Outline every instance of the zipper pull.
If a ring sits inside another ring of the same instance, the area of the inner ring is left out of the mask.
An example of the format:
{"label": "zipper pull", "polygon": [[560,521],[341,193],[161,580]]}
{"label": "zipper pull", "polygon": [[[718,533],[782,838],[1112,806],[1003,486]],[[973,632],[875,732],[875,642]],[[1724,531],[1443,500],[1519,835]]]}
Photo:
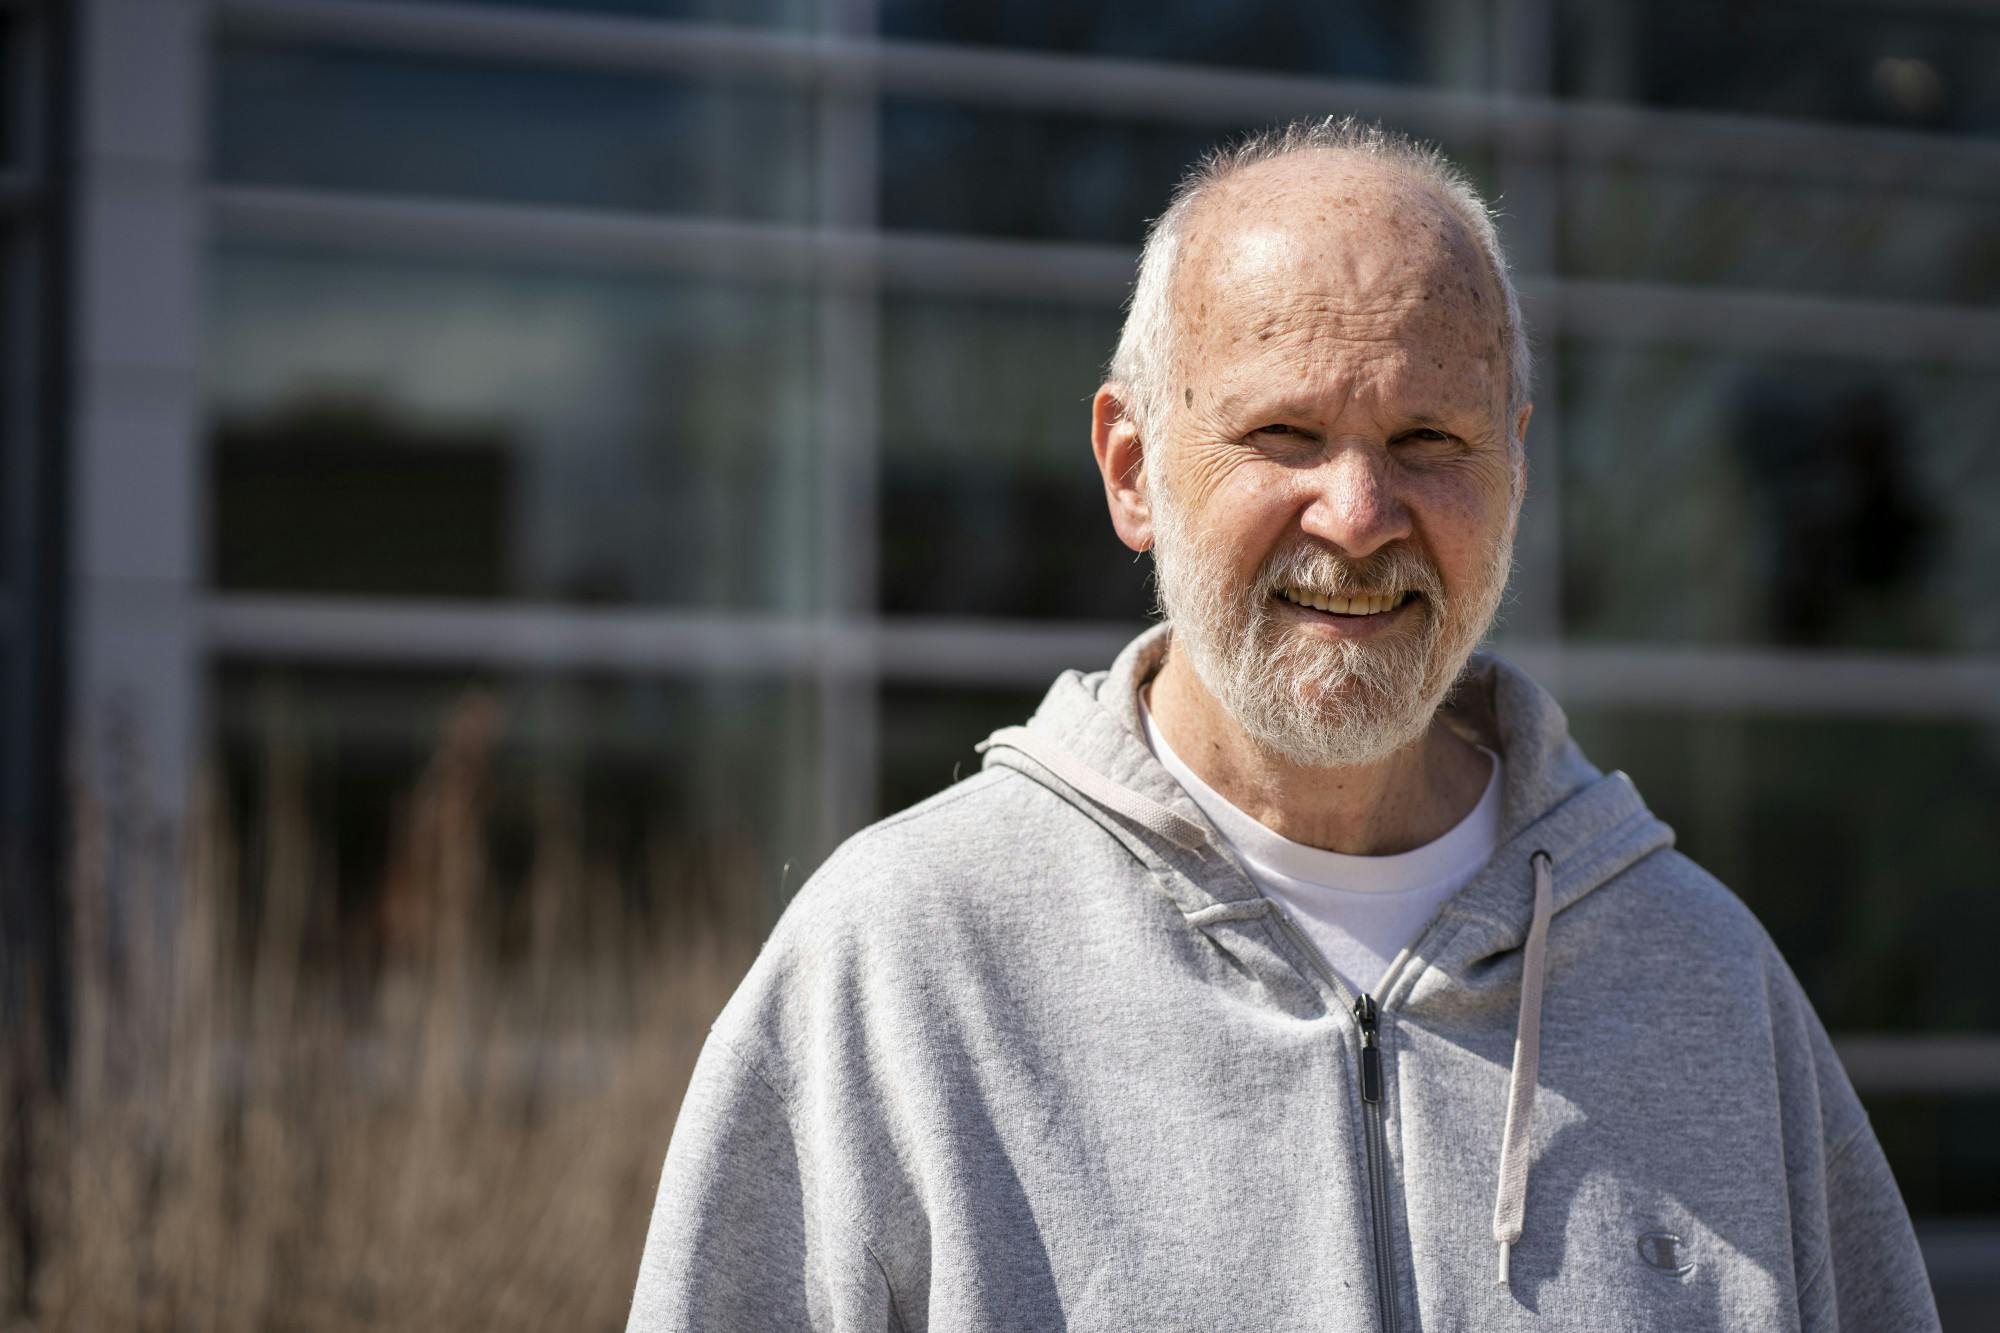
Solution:
{"label": "zipper pull", "polygon": [[1361,1092],[1364,1103],[1379,1103],[1382,1098],[1382,1075],[1380,1051],[1377,1042],[1377,1024],[1378,1010],[1376,1002],[1370,995],[1362,993],[1355,1002],[1354,1013],[1361,1033]]}

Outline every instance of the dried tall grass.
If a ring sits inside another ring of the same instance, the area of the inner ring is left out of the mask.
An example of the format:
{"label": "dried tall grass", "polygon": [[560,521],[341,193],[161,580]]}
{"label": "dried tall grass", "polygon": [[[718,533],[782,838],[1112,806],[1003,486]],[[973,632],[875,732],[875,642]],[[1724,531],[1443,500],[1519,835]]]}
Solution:
{"label": "dried tall grass", "polygon": [[[10,1062],[0,1105],[18,1108],[29,1149],[27,1249],[17,1227],[0,1240],[0,1276],[15,1329],[615,1329],[623,1326],[666,1139],[703,1034],[755,951],[755,921],[704,908],[640,922],[607,869],[587,861],[559,791],[544,799],[526,890],[526,955],[502,968],[489,941],[488,770],[498,718],[478,700],[460,710],[410,803],[383,898],[397,911],[382,963],[359,1000],[314,974],[310,926],[322,877],[306,820],[300,759],[278,745],[264,764],[254,838],[235,837],[212,791],[185,825],[184,853],[151,883],[121,837],[86,812],[71,880],[74,1008],[66,1080],[55,1090],[27,1058]],[[752,877],[753,866],[678,864],[665,848],[655,860],[664,879]],[[258,884],[256,911],[245,912],[238,885]]]}

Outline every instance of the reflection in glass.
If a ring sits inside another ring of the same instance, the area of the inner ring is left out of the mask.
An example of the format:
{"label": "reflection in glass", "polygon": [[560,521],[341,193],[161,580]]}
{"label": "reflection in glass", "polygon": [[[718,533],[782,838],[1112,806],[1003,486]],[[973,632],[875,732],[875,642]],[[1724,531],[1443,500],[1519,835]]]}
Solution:
{"label": "reflection in glass", "polygon": [[412,262],[323,252],[227,247],[214,258],[206,378],[212,420],[214,581],[226,589],[541,599],[785,610],[810,607],[815,533],[811,411],[813,368],[811,298],[791,289],[707,280]]}
{"label": "reflection in glass", "polygon": [[691,81],[648,73],[592,71],[371,51],[229,42],[216,52],[213,172],[224,183],[796,221],[809,216],[812,202],[812,120],[808,96],[782,87]]}
{"label": "reflection in glass", "polygon": [[1935,192],[1896,191],[1691,173],[1660,168],[1606,170],[1572,166],[1561,171],[1560,222],[1563,269],[1572,276],[1815,293],[1886,300],[1976,303],[2000,297],[2000,198]]}
{"label": "reflection in glass", "polygon": [[1991,10],[1968,6],[1922,14],[1897,5],[1742,5],[1729,0],[1681,0],[1675,3],[1599,5],[1588,0],[1563,0],[1554,24],[1556,89],[1564,96],[1635,101],[1657,106],[1861,124],[1919,131],[1991,135],[2000,125],[2000,99],[1990,72],[2000,64],[2000,22]]}
{"label": "reflection in glass", "polygon": [[1148,565],[1120,544],[1113,533],[1090,447],[1089,403],[1118,329],[1115,310],[891,296],[883,310],[882,604],[890,613],[1141,620],[1148,605]]}
{"label": "reflection in glass", "polygon": [[1434,4],[1369,0],[1332,6],[1289,4],[1279,0],[1246,0],[1223,8],[1203,0],[1087,0],[1083,3],[1030,2],[999,5],[940,4],[927,0],[885,0],[881,14],[882,31],[891,37],[1268,69],[1396,82],[1431,80],[1454,85],[1479,68],[1486,3],[1451,4],[1448,23],[1425,23]]}
{"label": "reflection in glass", "polygon": [[2000,530],[1990,521],[2000,490],[1988,443],[2000,427],[2000,383],[1974,374],[1801,358],[1767,358],[1571,342],[1562,344],[1564,572],[1562,594],[1566,630],[1585,639],[1979,651],[2000,649],[2000,593],[1989,572],[2000,565]]}

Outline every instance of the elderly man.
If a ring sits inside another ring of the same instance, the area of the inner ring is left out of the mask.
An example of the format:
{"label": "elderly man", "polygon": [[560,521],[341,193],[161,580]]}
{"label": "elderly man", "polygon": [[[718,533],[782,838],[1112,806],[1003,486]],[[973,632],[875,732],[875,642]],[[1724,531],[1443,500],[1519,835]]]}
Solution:
{"label": "elderly man", "polygon": [[1166,623],[1138,637],[1106,671],[1061,676],[1031,721],[988,738],[983,772],[853,837],[803,889],[708,1039],[674,1132],[633,1307],[632,1329],[724,1329],[1934,1329],[1937,1317],[1905,1210],[1868,1122],[1801,988],[1744,905],[1684,856],[1623,774],[1602,774],[1571,743],[1558,706],[1519,670],[1474,650],[1500,604],[1524,485],[1529,359],[1513,290],[1486,207],[1438,155],[1381,131],[1330,123],[1292,126],[1209,157],[1151,229],[1111,377],[1094,398],[1093,443],[1117,535],[1154,558]]}

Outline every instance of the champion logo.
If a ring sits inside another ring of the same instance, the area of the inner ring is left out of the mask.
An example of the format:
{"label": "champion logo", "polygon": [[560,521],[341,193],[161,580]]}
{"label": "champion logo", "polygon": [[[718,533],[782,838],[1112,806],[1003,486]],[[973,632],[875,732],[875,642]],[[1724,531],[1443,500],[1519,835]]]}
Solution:
{"label": "champion logo", "polygon": [[1695,1265],[1686,1258],[1686,1241],[1674,1233],[1660,1231],[1644,1233],[1638,1237],[1637,1246],[1640,1256],[1649,1267],[1675,1276],[1683,1276],[1693,1271]]}

